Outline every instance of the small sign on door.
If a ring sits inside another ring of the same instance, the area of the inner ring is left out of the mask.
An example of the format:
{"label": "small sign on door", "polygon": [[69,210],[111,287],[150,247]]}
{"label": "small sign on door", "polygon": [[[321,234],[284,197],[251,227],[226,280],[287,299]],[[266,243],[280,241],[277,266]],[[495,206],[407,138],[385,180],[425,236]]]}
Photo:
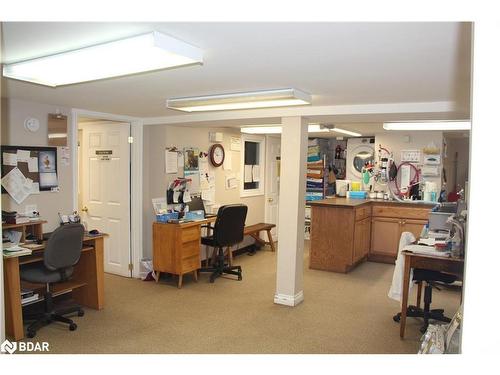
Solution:
{"label": "small sign on door", "polygon": [[100,160],[104,161],[108,160],[112,160],[110,158],[110,155],[112,155],[112,150],[96,150],[95,153],[97,155],[101,155]]}

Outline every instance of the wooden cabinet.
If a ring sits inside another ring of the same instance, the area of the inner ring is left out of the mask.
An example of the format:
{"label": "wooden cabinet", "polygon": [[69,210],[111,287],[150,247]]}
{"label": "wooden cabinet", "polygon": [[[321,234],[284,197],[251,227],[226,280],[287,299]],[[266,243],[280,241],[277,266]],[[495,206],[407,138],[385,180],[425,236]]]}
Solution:
{"label": "wooden cabinet", "polygon": [[338,272],[347,272],[366,258],[371,261],[390,263],[394,263],[397,256],[401,234],[406,231],[413,233],[417,238],[420,234],[423,226],[427,221],[432,205],[392,202],[337,198],[310,202],[312,213],[311,218],[311,236],[309,260],[309,268]]}
{"label": "wooden cabinet", "polygon": [[196,281],[197,278],[197,271],[201,266],[200,254],[201,232],[200,223],[168,224],[155,222],[153,225],[153,266],[156,276],[156,282],[162,272],[174,274],[179,276],[178,283],[179,289],[182,285],[182,279],[184,274],[192,272]]}
{"label": "wooden cabinet", "polygon": [[370,249],[371,237],[371,217],[367,217],[361,220],[356,221],[355,225],[354,236],[354,246],[353,261],[354,263],[359,261],[368,255]]}
{"label": "wooden cabinet", "polygon": [[423,227],[427,222],[427,220],[421,220],[423,219],[418,220],[414,219],[403,219],[402,221],[401,232],[411,232],[417,239],[420,235]]}
{"label": "wooden cabinet", "polygon": [[391,218],[373,218],[371,222],[372,226],[371,237],[371,243],[370,256],[374,256],[378,255],[392,257],[396,258],[401,230],[401,219]]}
{"label": "wooden cabinet", "polygon": [[[370,222],[369,211],[343,207],[329,207],[313,206],[311,218],[311,232],[310,261],[309,268],[314,269],[325,270],[345,273],[367,256],[370,248]],[[356,218],[364,218],[359,220]]]}
{"label": "wooden cabinet", "polygon": [[371,247],[369,256],[369,260],[392,263],[396,260],[399,248],[399,240],[403,232],[412,232],[417,239],[420,235],[422,228],[427,222],[429,212],[429,208],[407,207],[386,207],[379,205],[375,205],[372,210],[372,220]]}

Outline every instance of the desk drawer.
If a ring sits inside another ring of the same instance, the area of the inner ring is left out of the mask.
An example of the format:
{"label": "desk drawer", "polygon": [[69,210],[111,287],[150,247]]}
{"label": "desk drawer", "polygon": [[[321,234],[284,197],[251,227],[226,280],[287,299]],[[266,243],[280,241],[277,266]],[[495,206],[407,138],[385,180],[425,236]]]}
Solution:
{"label": "desk drawer", "polygon": [[201,263],[199,255],[195,257],[193,254],[193,256],[183,259],[181,269],[182,267],[181,273],[185,273],[200,269],[198,268],[201,268]]}
{"label": "desk drawer", "polygon": [[200,230],[200,226],[196,225],[196,226],[189,227],[187,228],[183,228],[181,234],[181,242],[184,243],[199,240],[201,236]]}
{"label": "desk drawer", "polygon": [[366,205],[355,209],[355,221],[363,220],[371,215],[371,205]]}
{"label": "desk drawer", "polygon": [[197,241],[192,241],[190,242],[182,244],[182,248],[181,259],[183,259],[194,256],[200,256],[200,243]]}
{"label": "desk drawer", "polygon": [[403,218],[410,219],[418,219],[427,220],[431,209],[430,207],[426,208],[418,207],[400,207],[393,205],[389,205],[385,206],[381,205],[374,205],[372,209],[372,216],[377,217]]}

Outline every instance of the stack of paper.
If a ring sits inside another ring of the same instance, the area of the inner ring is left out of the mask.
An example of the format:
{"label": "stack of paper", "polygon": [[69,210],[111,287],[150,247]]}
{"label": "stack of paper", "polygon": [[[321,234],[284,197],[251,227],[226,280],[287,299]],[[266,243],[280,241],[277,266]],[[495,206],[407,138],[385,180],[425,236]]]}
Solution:
{"label": "stack of paper", "polygon": [[451,255],[449,251],[440,251],[436,250],[433,246],[419,245],[409,245],[404,248],[405,252],[406,251],[419,254],[430,255],[444,257],[450,257],[450,254]]}
{"label": "stack of paper", "polygon": [[15,246],[12,246],[7,249],[3,248],[3,256],[7,258],[8,257],[16,257],[26,255],[31,255],[32,251],[29,249],[21,247],[17,245],[13,245]]}

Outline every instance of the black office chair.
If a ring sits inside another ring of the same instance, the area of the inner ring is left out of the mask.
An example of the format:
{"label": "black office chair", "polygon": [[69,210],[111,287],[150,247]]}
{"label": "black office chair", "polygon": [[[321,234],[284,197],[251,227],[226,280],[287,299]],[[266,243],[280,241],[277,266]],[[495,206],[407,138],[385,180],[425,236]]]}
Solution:
{"label": "black office chair", "polygon": [[211,272],[210,281],[212,284],[216,278],[224,274],[230,274],[238,276],[238,280],[242,280],[242,271],[240,266],[231,266],[226,264],[224,258],[224,248],[229,247],[243,241],[244,235],[244,229],[247,212],[248,209],[246,205],[237,204],[221,206],[218,211],[214,227],[208,227],[213,230],[211,237],[202,237],[201,242],[202,244],[213,247],[217,251],[217,255],[213,267],[200,268],[200,272]]}
{"label": "black office chair", "polygon": [[[425,281],[424,300],[424,309],[422,309],[418,306],[409,305],[407,309],[407,317],[422,317],[424,320],[424,324],[420,330],[423,334],[427,329],[429,324],[429,320],[436,320],[449,323],[451,319],[445,316],[443,309],[429,309],[432,301],[432,288],[434,287],[439,290],[436,283],[450,284],[456,281],[457,277],[453,275],[442,272],[416,268],[413,272],[413,280],[419,284],[420,289]],[[400,312],[393,317],[394,321],[399,322],[402,314]],[[420,296],[417,296],[418,304],[420,304]]]}
{"label": "black office chair", "polygon": [[20,272],[21,279],[28,282],[46,284],[46,290],[44,294],[44,312],[26,316],[26,320],[36,320],[27,327],[27,337],[32,338],[35,336],[38,329],[45,325],[56,321],[68,324],[71,331],[77,330],[77,326],[72,320],[63,316],[76,312],[79,316],[83,316],[84,312],[80,305],[73,305],[59,309],[54,309],[53,302],[53,296],[50,287],[52,283],[55,283],[67,281],[73,273],[73,266],[79,261],[81,253],[84,231],[84,227],[80,224],[66,224],[56,229],[49,238],[44,253],[43,263],[35,263],[29,264],[23,267]]}

